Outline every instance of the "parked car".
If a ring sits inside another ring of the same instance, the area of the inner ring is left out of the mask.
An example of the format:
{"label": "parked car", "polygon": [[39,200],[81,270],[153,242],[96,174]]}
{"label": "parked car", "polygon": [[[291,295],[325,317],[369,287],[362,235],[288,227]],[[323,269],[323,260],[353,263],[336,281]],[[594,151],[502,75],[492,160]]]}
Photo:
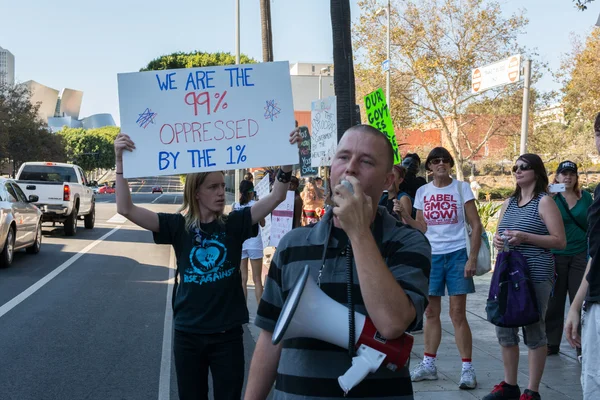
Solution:
{"label": "parked car", "polygon": [[82,170],[79,166],[72,164],[48,162],[27,162],[21,165],[16,177],[16,181],[27,195],[36,195],[40,199],[35,203],[42,212],[42,222],[56,222],[63,223],[65,235],[72,236],[76,234],[78,219],[84,219],[84,225],[86,229],[93,229],[95,222],[95,196]]}
{"label": "parked car", "polygon": [[0,267],[8,267],[12,263],[15,251],[25,248],[28,254],[36,254],[40,251],[42,240],[42,213],[40,209],[32,203],[39,201],[37,195],[30,195],[28,199],[25,194],[16,182],[12,179],[0,178]]}
{"label": "parked car", "polygon": [[98,189],[98,194],[115,194],[115,188],[108,186],[103,186]]}
{"label": "parked car", "polygon": [[152,192],[153,194],[159,192],[157,193],[163,194],[163,190],[162,186],[158,185],[152,187]]}

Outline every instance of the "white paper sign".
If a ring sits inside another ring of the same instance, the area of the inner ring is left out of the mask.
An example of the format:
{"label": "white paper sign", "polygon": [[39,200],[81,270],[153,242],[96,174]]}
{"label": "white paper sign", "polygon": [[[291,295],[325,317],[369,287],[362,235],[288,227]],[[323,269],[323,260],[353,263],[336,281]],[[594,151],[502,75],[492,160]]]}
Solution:
{"label": "white paper sign", "polygon": [[[258,167],[266,165],[288,165],[297,163],[297,146],[289,144],[289,134],[294,128],[293,104],[288,62],[207,67],[118,74],[118,81],[121,130],[132,138],[136,147],[135,151],[124,153],[124,176],[127,178]],[[266,145],[270,151],[263,151]]]}
{"label": "white paper sign", "polygon": [[336,97],[332,96],[321,100],[313,101],[311,111],[311,125],[312,129],[311,138],[311,163],[312,167],[330,166],[336,151],[337,145],[337,112]]}
{"label": "white paper sign", "polygon": [[502,61],[472,70],[472,93],[480,93],[488,89],[499,86],[514,83],[520,81],[520,67],[521,55],[514,55]]}
{"label": "white paper sign", "polygon": [[288,191],[284,202],[280,203],[273,211],[271,217],[270,236],[270,245],[277,247],[281,239],[287,232],[291,231],[293,222],[295,191]]}
{"label": "white paper sign", "polygon": [[[268,174],[255,185],[255,190],[259,200],[263,198],[269,194],[270,190],[270,184]],[[264,249],[270,245],[271,225],[271,213],[265,219],[265,226],[261,228],[261,232],[263,247]]]}

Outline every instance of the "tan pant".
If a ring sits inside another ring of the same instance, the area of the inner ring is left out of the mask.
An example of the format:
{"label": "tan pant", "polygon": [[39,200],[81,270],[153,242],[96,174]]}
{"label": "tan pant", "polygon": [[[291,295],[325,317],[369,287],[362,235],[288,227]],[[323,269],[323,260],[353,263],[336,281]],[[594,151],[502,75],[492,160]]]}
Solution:
{"label": "tan pant", "polygon": [[600,398],[600,366],[598,362],[598,356],[600,353],[600,304],[592,304],[587,306],[587,310],[582,317],[582,366],[581,381],[583,392],[583,400],[596,400]]}

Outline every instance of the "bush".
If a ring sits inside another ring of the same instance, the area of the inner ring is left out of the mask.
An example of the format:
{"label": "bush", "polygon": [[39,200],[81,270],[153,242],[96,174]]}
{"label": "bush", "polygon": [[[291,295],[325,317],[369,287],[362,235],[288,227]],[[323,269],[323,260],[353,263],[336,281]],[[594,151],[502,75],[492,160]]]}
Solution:
{"label": "bush", "polygon": [[499,188],[495,187],[484,187],[480,192],[480,199],[485,200],[487,194],[491,194],[491,200],[504,200],[511,196],[514,192],[514,188],[500,187]]}
{"label": "bush", "polygon": [[582,187],[583,190],[587,191],[593,195],[596,188],[598,185],[598,183],[594,182],[593,182],[588,185],[589,186]]}

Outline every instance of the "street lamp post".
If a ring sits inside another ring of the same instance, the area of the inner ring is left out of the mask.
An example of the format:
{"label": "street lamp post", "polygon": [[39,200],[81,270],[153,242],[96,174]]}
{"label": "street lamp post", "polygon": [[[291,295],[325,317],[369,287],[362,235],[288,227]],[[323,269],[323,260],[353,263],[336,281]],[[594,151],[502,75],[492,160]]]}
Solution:
{"label": "street lamp post", "polygon": [[376,16],[380,16],[386,13],[387,17],[387,40],[386,49],[388,65],[388,68],[386,72],[386,99],[388,107],[388,111],[391,116],[390,107],[391,109],[390,96],[390,85],[391,63],[390,59],[391,47],[391,19],[390,15],[391,7],[391,0],[388,0],[387,8],[381,8],[376,12]]}
{"label": "street lamp post", "polygon": [[320,69],[319,78],[319,99],[322,99],[323,91],[322,77],[323,73],[326,73],[330,72],[330,66],[323,68]]}

